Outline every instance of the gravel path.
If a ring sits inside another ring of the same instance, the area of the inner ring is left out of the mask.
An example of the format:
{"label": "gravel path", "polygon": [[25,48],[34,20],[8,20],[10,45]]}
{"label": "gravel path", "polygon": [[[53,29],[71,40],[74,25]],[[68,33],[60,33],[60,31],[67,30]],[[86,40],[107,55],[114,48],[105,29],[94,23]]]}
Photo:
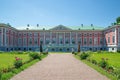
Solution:
{"label": "gravel path", "polygon": [[25,70],[15,76],[11,79],[9,80],[110,80],[104,76],[100,74],[96,71],[80,61],[74,58],[72,54],[49,54],[47,58],[46,58]]}

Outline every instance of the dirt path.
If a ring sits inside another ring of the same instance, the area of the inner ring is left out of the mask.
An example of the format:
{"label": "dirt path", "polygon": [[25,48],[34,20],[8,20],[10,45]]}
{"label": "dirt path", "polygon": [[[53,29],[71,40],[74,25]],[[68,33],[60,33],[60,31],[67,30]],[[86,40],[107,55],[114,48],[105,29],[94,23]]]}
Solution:
{"label": "dirt path", "polygon": [[12,78],[11,80],[107,80],[109,79],[104,76],[100,74],[96,71],[80,61],[74,58],[72,54],[51,54],[49,55],[48,56],[48,57],[39,62],[27,69],[23,71],[17,75]]}

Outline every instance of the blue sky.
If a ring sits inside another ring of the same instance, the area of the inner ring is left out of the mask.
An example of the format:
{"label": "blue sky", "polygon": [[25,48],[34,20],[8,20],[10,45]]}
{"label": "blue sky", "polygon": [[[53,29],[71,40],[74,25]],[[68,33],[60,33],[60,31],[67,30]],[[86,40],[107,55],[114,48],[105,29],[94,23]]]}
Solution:
{"label": "blue sky", "polygon": [[111,25],[112,22],[116,22],[115,21],[118,16],[120,16],[120,9],[119,11],[120,5],[119,7],[120,0],[0,0],[0,23],[9,23],[14,27],[21,26],[25,26],[28,24],[33,25],[31,26],[36,26],[36,24],[38,24],[42,26],[48,26],[46,25],[55,26],[61,24],[65,25],[66,26],[78,26],[82,24],[87,25],[93,24],[97,26],[107,27],[107,26]]}

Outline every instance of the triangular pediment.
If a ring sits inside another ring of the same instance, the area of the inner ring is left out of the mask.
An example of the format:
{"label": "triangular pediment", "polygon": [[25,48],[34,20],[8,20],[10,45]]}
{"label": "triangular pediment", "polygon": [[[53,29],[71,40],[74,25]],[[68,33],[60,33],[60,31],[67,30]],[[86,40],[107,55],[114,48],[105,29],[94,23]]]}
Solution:
{"label": "triangular pediment", "polygon": [[73,30],[67,27],[62,25],[61,25],[59,25],[49,30]]}

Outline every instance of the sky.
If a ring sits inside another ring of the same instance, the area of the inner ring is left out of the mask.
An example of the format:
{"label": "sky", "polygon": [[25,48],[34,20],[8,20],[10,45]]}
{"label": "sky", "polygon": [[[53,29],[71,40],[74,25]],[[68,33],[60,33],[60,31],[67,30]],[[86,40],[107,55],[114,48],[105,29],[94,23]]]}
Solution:
{"label": "sky", "polygon": [[31,26],[36,26],[36,24],[39,24],[41,26],[55,26],[61,24],[67,26],[80,26],[81,24],[86,25],[90,25],[92,24],[96,26],[106,27],[110,25],[117,20],[115,19],[120,16],[120,5],[119,7],[120,0],[0,0],[0,23],[8,23],[12,26],[15,27],[25,26],[28,24],[33,25]]}

